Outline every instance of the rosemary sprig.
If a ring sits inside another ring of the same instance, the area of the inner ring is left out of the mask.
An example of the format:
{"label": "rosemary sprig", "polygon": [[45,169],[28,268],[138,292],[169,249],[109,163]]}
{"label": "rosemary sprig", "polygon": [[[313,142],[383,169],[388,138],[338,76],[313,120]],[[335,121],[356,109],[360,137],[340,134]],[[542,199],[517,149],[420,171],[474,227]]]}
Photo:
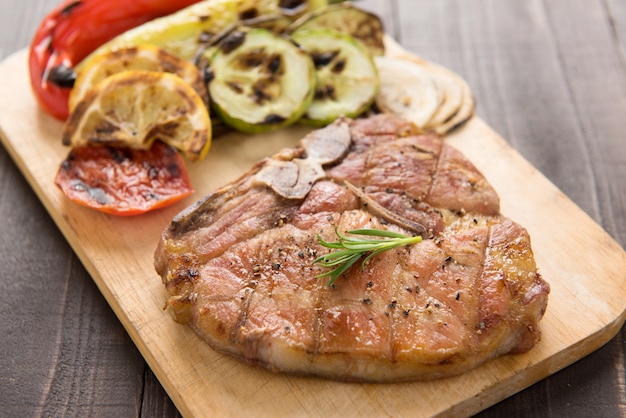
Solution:
{"label": "rosemary sprig", "polygon": [[[335,232],[338,238],[338,242],[327,242],[318,235],[318,242],[323,246],[328,248],[338,250],[316,258],[312,264],[320,263],[324,266],[333,269],[316,277],[329,277],[328,286],[332,286],[335,280],[346,271],[355,263],[363,257],[361,268],[364,269],[367,262],[373,257],[383,252],[402,246],[415,244],[422,240],[422,236],[408,236],[391,231],[375,229],[359,229],[347,231],[350,234],[371,237],[367,238],[351,237],[340,233],[336,228]],[[382,237],[380,238],[370,238],[372,237]]]}

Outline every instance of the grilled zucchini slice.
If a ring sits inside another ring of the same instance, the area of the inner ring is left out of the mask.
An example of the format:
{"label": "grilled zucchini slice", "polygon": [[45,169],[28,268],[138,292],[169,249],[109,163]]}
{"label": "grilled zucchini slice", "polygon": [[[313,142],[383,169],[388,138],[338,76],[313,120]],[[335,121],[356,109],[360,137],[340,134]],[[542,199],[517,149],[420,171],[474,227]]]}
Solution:
{"label": "grilled zucchini slice", "polygon": [[385,50],[383,38],[384,34],[384,29],[382,21],[378,16],[374,14],[354,6],[351,2],[344,2],[313,10],[294,21],[287,29],[287,33],[294,34],[299,31],[304,30],[324,28],[329,29],[333,29],[347,34],[358,40],[364,44],[373,56],[380,56],[384,55]]}
{"label": "grilled zucchini slice", "polygon": [[316,69],[316,83],[314,100],[307,110],[302,121],[317,126],[325,125],[333,121],[339,116],[356,117],[369,108],[375,99],[377,94],[379,85],[377,68],[370,54],[364,46],[349,35],[330,29],[297,30],[292,37],[311,57]]}
{"label": "grilled zucchini slice", "polygon": [[237,130],[248,133],[258,133],[271,131],[294,123],[301,117],[311,104],[315,90],[315,69],[309,55],[290,39],[275,34],[265,29],[241,27],[228,34],[218,45],[210,59],[207,85],[213,109],[222,120]]}

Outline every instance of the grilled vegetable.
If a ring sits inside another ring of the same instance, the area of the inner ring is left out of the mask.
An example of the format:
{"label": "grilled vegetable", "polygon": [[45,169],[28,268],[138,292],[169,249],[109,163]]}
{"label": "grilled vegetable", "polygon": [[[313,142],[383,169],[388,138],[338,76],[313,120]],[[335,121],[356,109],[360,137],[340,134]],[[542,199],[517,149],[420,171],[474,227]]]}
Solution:
{"label": "grilled vegetable", "polygon": [[316,83],[314,100],[305,113],[303,121],[319,126],[328,124],[340,116],[355,117],[370,107],[376,96],[378,89],[378,75],[376,67],[368,51],[364,46],[349,35],[330,29],[297,30],[293,35],[294,40],[305,49],[312,59],[316,69]]}
{"label": "grilled vegetable", "polygon": [[266,132],[286,126],[295,122],[304,114],[312,100],[315,89],[315,71],[312,60],[306,53],[288,38],[278,36],[264,29],[242,27],[232,32],[222,40],[210,60],[210,77],[208,81],[208,88],[212,106],[216,113],[228,124],[238,130],[249,133]]}
{"label": "grilled vegetable", "polygon": [[181,78],[171,73],[135,70],[120,72],[106,78],[89,91],[77,105],[64,127],[63,136],[63,144],[72,146],[95,145],[107,145],[120,146],[138,149],[149,149],[156,139],[178,148],[190,161],[198,161],[204,158],[211,144],[211,124],[204,101],[192,87]]}
{"label": "grilled vegetable", "polygon": [[75,65],[96,48],[124,31],[160,16],[168,14],[196,2],[198,0],[137,0],[129,1],[111,0],[107,1],[95,0],[65,0],[42,21],[31,42],[29,53],[29,67],[31,84],[37,101],[46,112],[59,119],[65,119],[68,115],[67,100],[75,78],[74,69]]}
{"label": "grilled vegetable", "polygon": [[411,121],[424,130],[429,131],[434,131],[441,135],[449,133],[463,124],[472,117],[474,110],[474,100],[472,92],[467,83],[460,77],[450,70],[418,57],[402,53],[384,57],[374,57],[380,74],[380,90],[375,102],[381,111],[401,116]]}
{"label": "grilled vegetable", "polygon": [[414,123],[420,128],[424,128],[438,109],[443,99],[441,91],[428,71],[416,63],[396,57],[376,57],[376,64],[380,73],[380,91],[376,100],[378,108],[385,112],[401,116]]}
{"label": "grilled vegetable", "polygon": [[104,146],[96,147],[92,146],[78,147],[72,149],[58,171],[55,182],[68,198],[79,204],[106,213],[123,216],[136,215],[152,210],[170,205],[193,193],[191,185],[183,159],[178,152],[169,146],[160,142],[155,142],[149,150],[133,150],[129,148],[123,148]]}
{"label": "grilled vegetable", "polygon": [[100,54],[92,54],[79,73],[69,97],[69,106],[70,112],[75,108],[77,104],[89,91],[106,78],[117,73],[132,70],[137,70],[161,72],[166,72],[175,74],[191,85],[202,98],[204,102],[208,104],[208,95],[203,77],[197,67],[191,63],[152,45],[141,45],[132,47],[120,48]]}
{"label": "grilled vegetable", "polygon": [[333,29],[350,35],[364,44],[373,56],[380,56],[384,55],[385,49],[383,41],[384,30],[382,22],[380,18],[374,14],[358,8],[349,2],[345,2],[314,10],[304,15],[293,23],[286,31],[292,34],[297,31],[322,28]]}

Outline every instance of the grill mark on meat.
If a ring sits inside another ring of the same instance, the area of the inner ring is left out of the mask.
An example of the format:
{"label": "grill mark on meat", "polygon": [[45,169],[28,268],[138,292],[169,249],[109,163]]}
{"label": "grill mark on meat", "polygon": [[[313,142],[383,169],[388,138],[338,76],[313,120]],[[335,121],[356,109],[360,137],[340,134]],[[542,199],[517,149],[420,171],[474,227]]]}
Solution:
{"label": "grill mark on meat", "polygon": [[[484,274],[485,265],[485,261],[487,257],[487,253],[489,248],[488,244],[482,247],[481,257],[480,268],[476,277],[479,279],[483,277],[485,273]],[[488,224],[487,238],[487,242],[491,242],[492,230],[492,226]],[[479,321],[474,328],[482,334],[482,326],[480,320]],[[482,292],[479,296],[481,301],[481,303],[484,298]]]}
{"label": "grill mark on meat", "polygon": [[431,178],[430,184],[423,198],[425,200],[424,201],[428,202],[430,200],[428,199],[431,194],[433,188],[436,183],[436,179],[438,175],[441,161],[443,153],[441,149],[440,149],[436,156],[436,159],[435,166],[432,173]]}
{"label": "grill mark on meat", "polygon": [[244,288],[244,293],[241,299],[240,314],[230,336],[231,341],[236,344],[240,342],[239,339],[240,332],[246,325],[247,320],[249,311],[250,304],[252,296],[255,292],[255,290],[249,287]]}

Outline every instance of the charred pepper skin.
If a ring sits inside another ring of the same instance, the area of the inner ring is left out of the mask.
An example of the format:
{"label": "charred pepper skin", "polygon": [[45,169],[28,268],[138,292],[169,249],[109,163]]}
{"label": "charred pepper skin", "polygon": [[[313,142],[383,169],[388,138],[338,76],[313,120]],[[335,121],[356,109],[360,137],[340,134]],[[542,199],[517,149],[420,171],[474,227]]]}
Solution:
{"label": "charred pepper skin", "polygon": [[91,52],[114,37],[132,28],[155,18],[169,14],[195,3],[200,0],[65,0],[44,18],[32,39],[29,51],[29,69],[31,85],[38,103],[47,113],[62,121],[68,118],[68,97],[75,78],[74,67]]}

